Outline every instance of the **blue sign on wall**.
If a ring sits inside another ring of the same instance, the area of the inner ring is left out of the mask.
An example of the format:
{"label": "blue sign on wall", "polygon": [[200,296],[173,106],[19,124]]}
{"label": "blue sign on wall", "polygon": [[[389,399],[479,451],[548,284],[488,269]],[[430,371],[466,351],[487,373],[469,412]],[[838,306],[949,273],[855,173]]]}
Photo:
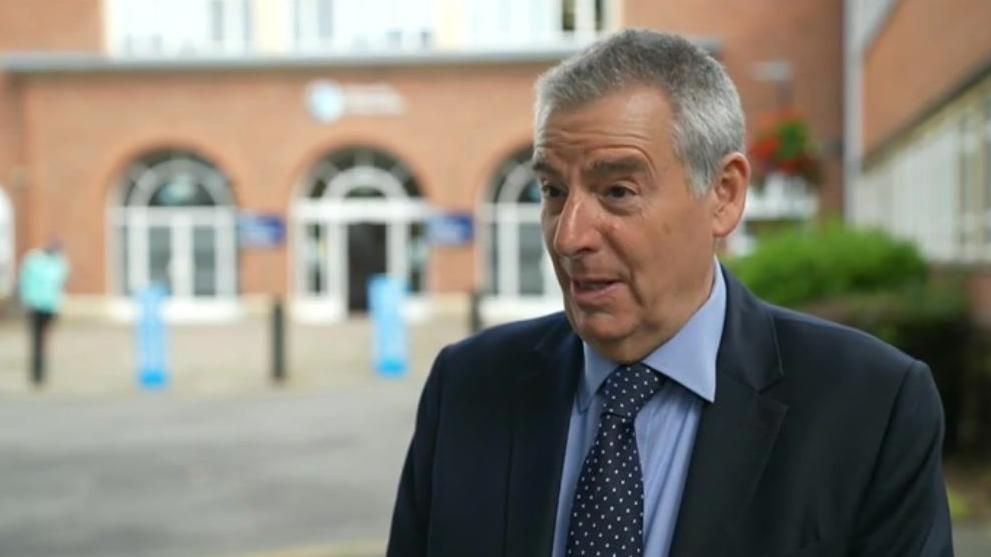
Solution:
{"label": "blue sign on wall", "polygon": [[246,212],[238,215],[238,236],[240,248],[275,248],[281,246],[285,239],[286,228],[284,219],[280,215],[252,213]]}
{"label": "blue sign on wall", "polygon": [[469,244],[473,241],[473,218],[470,213],[465,212],[461,213],[449,213],[432,216],[428,221],[427,234],[430,244],[436,246],[459,246]]}

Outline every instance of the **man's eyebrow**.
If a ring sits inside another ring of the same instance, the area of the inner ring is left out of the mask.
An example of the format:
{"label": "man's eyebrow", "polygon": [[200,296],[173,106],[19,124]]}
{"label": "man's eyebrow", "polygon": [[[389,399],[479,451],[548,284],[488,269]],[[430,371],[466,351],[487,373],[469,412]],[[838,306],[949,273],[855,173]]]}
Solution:
{"label": "man's eyebrow", "polygon": [[588,166],[588,173],[599,176],[609,176],[617,174],[634,174],[647,172],[647,165],[641,158],[632,156],[613,159],[602,159],[594,161]]}
{"label": "man's eyebrow", "polygon": [[541,157],[535,157],[530,164],[532,171],[536,173],[540,173],[559,177],[561,174],[548,160]]}

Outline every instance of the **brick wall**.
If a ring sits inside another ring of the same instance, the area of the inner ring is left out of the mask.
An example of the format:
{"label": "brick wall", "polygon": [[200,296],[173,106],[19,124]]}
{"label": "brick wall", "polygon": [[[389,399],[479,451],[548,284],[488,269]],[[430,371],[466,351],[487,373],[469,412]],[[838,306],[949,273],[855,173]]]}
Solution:
{"label": "brick wall", "polygon": [[[0,0],[0,58],[6,51],[100,51],[103,40],[102,2],[98,0],[46,0],[42,1]],[[20,157],[20,101],[13,78],[0,67],[0,186],[5,189],[17,213],[16,250],[18,257],[31,246],[28,236],[28,220],[25,216],[31,193],[27,191],[21,178],[23,174]]]}
{"label": "brick wall", "polygon": [[[54,233],[63,237],[73,264],[70,292],[100,294],[108,291],[106,222],[108,198],[120,172],[140,154],[156,148],[192,149],[213,162],[228,176],[240,208],[284,213],[298,191],[298,182],[317,159],[337,148],[357,143],[385,149],[403,160],[417,176],[425,197],[437,206],[463,210],[475,208],[494,170],[505,157],[529,143],[533,80],[545,65],[465,65],[381,68],[59,73],[0,75],[0,182],[19,190],[19,248],[38,244]],[[777,108],[776,86],[754,78],[756,63],[783,59],[793,65],[793,102],[809,116],[829,155],[823,204],[828,210],[841,207],[838,140],[841,135],[841,0],[802,2],[711,0],[667,2],[624,0],[621,12],[623,25],[652,27],[718,40],[721,57],[739,87],[751,124],[759,113]],[[30,2],[0,0],[0,50],[99,50],[102,40],[101,2],[94,0]],[[349,116],[332,124],[317,124],[305,110],[304,90],[316,78],[332,78],[341,83],[388,83],[406,99],[407,112],[400,116]],[[243,292],[286,291],[290,252],[283,250],[245,252],[239,261]],[[479,247],[435,249],[431,262],[431,287],[441,291],[464,291],[475,284]]]}
{"label": "brick wall", "polygon": [[791,64],[793,73],[792,92],[793,104],[808,117],[823,146],[827,160],[821,207],[827,211],[838,212],[842,205],[841,137],[842,129],[842,0],[791,1],[769,0],[683,0],[676,2],[660,2],[653,0],[625,0],[622,10],[623,24],[716,39],[720,45],[719,56],[739,89],[751,129],[761,113],[774,109],[777,105],[777,90],[773,84],[758,80],[755,76],[756,63],[780,59]]}
{"label": "brick wall", "polygon": [[869,153],[933,103],[952,90],[963,80],[991,62],[991,33],[988,26],[991,21],[991,3],[986,0],[901,0],[892,10],[865,54],[863,85],[864,89],[863,126],[865,151]]}
{"label": "brick wall", "polygon": [[101,0],[0,0],[0,51],[51,51],[55,50],[98,51],[102,49],[103,37],[103,13]]}
{"label": "brick wall", "polygon": [[[28,186],[32,193],[30,235],[37,243],[51,233],[64,237],[67,250],[76,261],[70,292],[101,293],[107,289],[106,214],[108,198],[120,172],[140,154],[156,148],[190,148],[213,162],[228,176],[240,208],[285,214],[297,190],[298,181],[317,160],[337,148],[360,144],[388,150],[407,164],[418,179],[423,195],[440,208],[473,209],[501,159],[530,141],[532,83],[543,66],[428,67],[334,71],[228,71],[220,72],[43,74],[23,76],[24,121],[31,132],[24,137]],[[407,112],[400,116],[347,116],[331,124],[320,124],[308,115],[303,98],[306,86],[316,78],[332,78],[341,83],[388,83],[406,99]],[[286,250],[246,252],[242,258],[241,282],[244,292],[285,291],[289,265]],[[466,291],[474,282],[473,252],[468,249],[440,249],[432,257],[432,285],[442,291]]]}

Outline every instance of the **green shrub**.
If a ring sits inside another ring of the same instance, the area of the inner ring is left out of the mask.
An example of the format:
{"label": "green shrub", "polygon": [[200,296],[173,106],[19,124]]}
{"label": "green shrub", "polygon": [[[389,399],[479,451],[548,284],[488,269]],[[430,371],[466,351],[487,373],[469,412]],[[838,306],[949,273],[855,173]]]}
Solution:
{"label": "green shrub", "polygon": [[753,253],[727,261],[728,267],[757,295],[773,303],[792,306],[844,294],[876,292],[925,283],[927,266],[915,247],[910,243],[898,241],[880,231],[853,229],[835,221],[819,227],[799,228],[776,233],[760,240]]}

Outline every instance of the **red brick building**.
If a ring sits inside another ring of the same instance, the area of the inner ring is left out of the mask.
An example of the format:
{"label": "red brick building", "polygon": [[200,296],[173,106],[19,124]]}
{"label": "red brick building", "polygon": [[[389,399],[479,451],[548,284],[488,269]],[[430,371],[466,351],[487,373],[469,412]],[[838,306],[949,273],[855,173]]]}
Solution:
{"label": "red brick building", "polygon": [[[370,274],[383,271],[405,280],[412,291],[411,309],[429,312],[475,288],[486,288],[490,315],[510,315],[556,306],[557,292],[540,245],[537,198],[525,164],[531,139],[532,84],[539,73],[599,34],[625,26],[648,27],[687,34],[721,58],[738,84],[749,119],[789,101],[809,116],[828,160],[820,207],[835,212],[842,208],[841,138],[843,133],[843,2],[696,0],[674,4],[637,0],[456,1],[406,2],[370,0],[350,12],[322,0],[203,0],[202,11],[177,21],[167,2],[68,0],[29,3],[0,0],[0,182],[14,214],[14,245],[17,256],[55,236],[62,238],[72,267],[69,312],[126,315],[132,310],[128,295],[156,280],[170,285],[172,314],[195,317],[235,315],[274,294],[285,295],[300,318],[334,319],[365,307],[364,284]],[[472,216],[475,236],[465,243],[432,243],[427,224],[439,215]],[[264,227],[285,223],[285,241],[268,247],[246,243],[244,226]],[[767,81],[767,63],[785,69],[783,82]]]}
{"label": "red brick building", "polygon": [[850,66],[848,78],[860,118],[850,129],[850,161],[855,179],[849,180],[849,217],[856,223],[881,227],[915,242],[930,260],[947,267],[966,269],[970,275],[974,305],[979,321],[991,322],[991,198],[991,36],[986,29],[991,18],[991,3],[979,0],[898,0],[872,3],[864,2],[849,39]]}

